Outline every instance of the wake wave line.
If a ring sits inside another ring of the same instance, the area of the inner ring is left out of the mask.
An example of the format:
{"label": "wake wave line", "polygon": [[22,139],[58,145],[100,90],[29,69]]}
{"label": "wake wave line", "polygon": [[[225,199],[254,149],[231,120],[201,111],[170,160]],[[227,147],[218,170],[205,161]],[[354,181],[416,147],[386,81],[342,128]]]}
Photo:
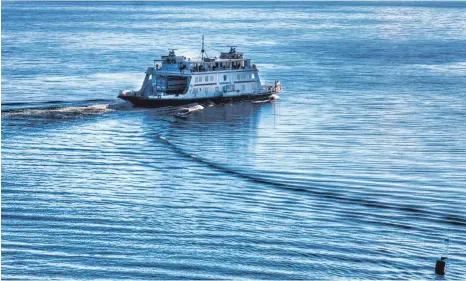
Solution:
{"label": "wake wave line", "polygon": [[[416,215],[422,214],[424,215],[423,219],[438,223],[443,223],[457,226],[466,227],[466,219],[453,214],[443,214],[438,212],[412,207],[402,206],[398,206],[373,200],[358,198],[351,198],[334,192],[315,189],[304,188],[304,187],[287,183],[282,183],[252,175],[241,171],[237,171],[219,164],[207,160],[196,156],[196,155],[188,153],[178,146],[162,136],[158,136],[158,139],[169,147],[175,152],[185,157],[227,174],[234,175],[247,180],[257,183],[265,184],[276,188],[309,194],[350,204],[357,204],[368,207],[380,209],[395,210],[404,212],[413,213]],[[389,223],[393,226],[408,229],[413,227],[401,224]]]}
{"label": "wake wave line", "polygon": [[109,102],[113,100],[105,99],[87,99],[89,100],[73,101],[64,101],[60,100],[50,101],[27,102],[9,102],[1,103],[2,106],[16,106],[31,105],[50,104],[55,104],[70,103],[77,102],[81,103],[86,102]]}

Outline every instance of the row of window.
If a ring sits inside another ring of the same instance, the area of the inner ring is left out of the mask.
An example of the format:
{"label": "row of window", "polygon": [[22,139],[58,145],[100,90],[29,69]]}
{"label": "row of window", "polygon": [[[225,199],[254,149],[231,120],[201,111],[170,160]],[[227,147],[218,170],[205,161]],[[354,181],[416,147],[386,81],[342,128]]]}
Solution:
{"label": "row of window", "polygon": [[[204,76],[204,82],[209,82],[209,77],[210,77],[210,81],[213,82],[214,80],[214,76],[208,76]],[[203,76],[198,76],[200,77],[195,77],[195,82],[203,82]]]}
{"label": "row of window", "polygon": [[[193,92],[195,95],[199,93],[200,92],[202,92],[203,88],[201,87],[199,88],[195,88],[194,87]],[[209,88],[204,88],[204,93],[207,94],[209,93]],[[216,87],[215,90],[215,92],[219,92],[219,87]]]}
{"label": "row of window", "polygon": [[246,74],[242,73],[244,74],[237,74],[237,80],[248,80],[252,79],[252,74],[250,73]]}
{"label": "row of window", "polygon": [[[211,83],[212,82],[215,80],[214,76],[199,76],[195,77],[195,82],[209,82],[209,79]],[[236,80],[238,81],[243,80],[249,80],[253,78],[252,73],[246,73],[248,74],[242,73],[244,74],[237,74]],[[227,75],[223,75],[223,81],[227,81],[228,78]]]}
{"label": "row of window", "polygon": [[[209,93],[209,88],[205,87],[207,88],[198,87],[200,88],[195,88],[194,87],[193,92],[195,95],[202,92],[204,89],[204,93],[207,94]],[[243,92],[246,88],[245,85],[241,85],[241,89]],[[219,87],[215,87],[215,92],[219,92]],[[254,89],[255,89],[255,85],[253,84],[251,88]],[[234,85],[232,85],[233,87],[233,91],[234,89]]]}

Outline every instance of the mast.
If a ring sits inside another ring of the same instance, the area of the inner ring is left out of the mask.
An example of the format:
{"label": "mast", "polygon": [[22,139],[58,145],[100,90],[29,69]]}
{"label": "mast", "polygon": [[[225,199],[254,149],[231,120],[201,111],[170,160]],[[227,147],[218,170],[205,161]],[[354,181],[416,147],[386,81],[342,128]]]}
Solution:
{"label": "mast", "polygon": [[202,35],[202,44],[201,55],[202,61],[204,58],[204,52],[205,54],[204,45],[204,35]]}

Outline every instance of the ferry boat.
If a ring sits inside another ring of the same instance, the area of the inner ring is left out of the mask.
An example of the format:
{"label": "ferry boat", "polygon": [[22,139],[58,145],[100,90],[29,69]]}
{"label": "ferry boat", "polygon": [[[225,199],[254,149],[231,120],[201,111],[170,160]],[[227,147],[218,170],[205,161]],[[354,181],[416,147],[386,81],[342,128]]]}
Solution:
{"label": "ferry boat", "polygon": [[236,46],[231,46],[229,52],[221,52],[219,57],[209,57],[205,55],[204,40],[202,40],[201,57],[192,59],[174,54],[177,49],[170,49],[168,55],[162,56],[160,60],[154,60],[154,66],[147,68],[144,81],[140,90],[136,91],[130,90],[120,90],[118,97],[124,100],[129,101],[135,106],[146,107],[156,107],[194,103],[212,102],[218,103],[244,99],[256,100],[270,98],[282,91],[279,81],[275,81],[272,85],[262,85],[257,66],[251,63],[251,59],[245,58],[242,52],[236,52]]}

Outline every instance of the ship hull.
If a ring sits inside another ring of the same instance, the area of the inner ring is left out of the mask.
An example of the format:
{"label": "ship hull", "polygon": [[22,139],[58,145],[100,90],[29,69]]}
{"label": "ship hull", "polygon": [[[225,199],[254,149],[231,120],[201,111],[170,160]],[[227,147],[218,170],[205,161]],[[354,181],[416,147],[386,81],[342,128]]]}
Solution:
{"label": "ship hull", "polygon": [[134,96],[127,96],[123,95],[117,96],[121,99],[131,102],[134,106],[139,107],[154,107],[175,106],[188,104],[193,103],[204,103],[210,101],[216,103],[223,103],[236,101],[247,100],[259,100],[269,98],[276,92],[269,92],[259,95],[256,94],[252,95],[245,95],[229,97],[215,97],[207,98],[185,99],[150,99]]}

